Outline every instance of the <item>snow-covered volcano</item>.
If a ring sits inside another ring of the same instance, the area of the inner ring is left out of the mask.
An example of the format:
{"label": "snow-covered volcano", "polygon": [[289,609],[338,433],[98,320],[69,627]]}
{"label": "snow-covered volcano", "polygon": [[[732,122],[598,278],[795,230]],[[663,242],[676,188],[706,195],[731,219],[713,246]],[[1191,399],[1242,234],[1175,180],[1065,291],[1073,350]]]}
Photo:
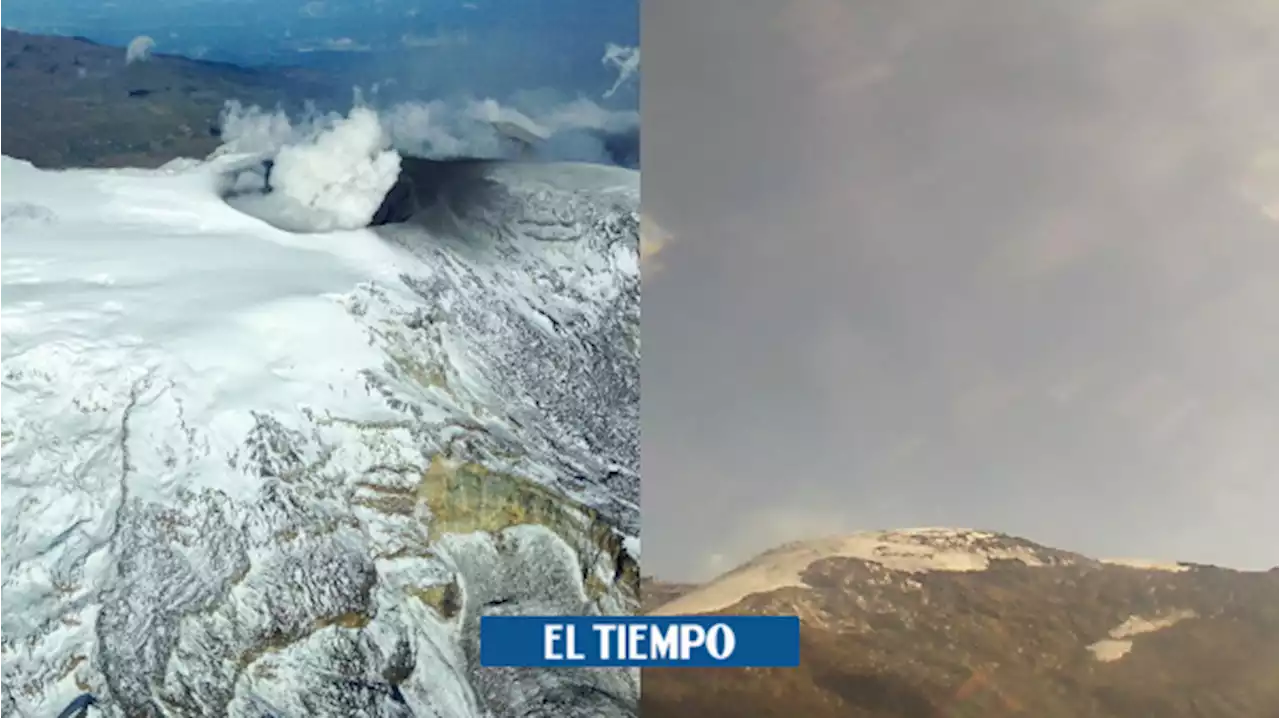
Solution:
{"label": "snow-covered volcano", "polygon": [[652,614],[799,615],[803,659],[799,668],[654,671],[644,675],[644,716],[663,718],[802,715],[808,718],[976,716],[1229,718],[1272,715],[1277,692],[1277,572],[1241,571],[1197,564],[1097,559],[994,531],[933,527],[867,531],[800,541],[779,546],[700,586],[645,580],[645,603]]}
{"label": "snow-covered volcano", "polygon": [[5,715],[50,716],[81,691],[97,694],[108,716],[633,716],[638,685],[633,672],[479,669],[475,628],[481,614],[629,612],[634,608],[638,478],[638,174],[628,170],[584,165],[477,164],[464,191],[419,209],[406,225],[301,235],[274,228],[223,201],[228,158],[152,171],[44,171],[3,159],[3,705]]}

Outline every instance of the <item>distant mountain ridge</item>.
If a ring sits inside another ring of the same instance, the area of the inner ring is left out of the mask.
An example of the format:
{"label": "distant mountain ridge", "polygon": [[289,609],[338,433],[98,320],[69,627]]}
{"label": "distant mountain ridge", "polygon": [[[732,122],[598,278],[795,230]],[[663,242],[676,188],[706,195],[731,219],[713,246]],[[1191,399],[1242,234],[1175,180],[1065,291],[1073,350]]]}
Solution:
{"label": "distant mountain ridge", "polygon": [[642,583],[645,609],[653,613],[796,614],[802,618],[802,666],[798,669],[648,670],[644,676],[643,706],[646,717],[790,716],[892,718],[1033,716],[1037,718],[1262,718],[1278,715],[1277,571],[1239,571],[1209,566],[1095,559],[993,532],[938,528],[864,533],[786,544],[698,587],[651,580]]}
{"label": "distant mountain ridge", "polygon": [[307,99],[323,104],[334,97],[338,85],[318,71],[294,68],[253,68],[158,53],[145,61],[126,63],[125,49],[95,43],[85,38],[35,35],[4,29],[0,35],[3,59],[3,82],[0,86],[5,111],[0,118],[4,154],[46,168],[81,167],[156,167],[178,157],[205,157],[221,144],[219,119],[227,100],[270,107],[300,108]]}

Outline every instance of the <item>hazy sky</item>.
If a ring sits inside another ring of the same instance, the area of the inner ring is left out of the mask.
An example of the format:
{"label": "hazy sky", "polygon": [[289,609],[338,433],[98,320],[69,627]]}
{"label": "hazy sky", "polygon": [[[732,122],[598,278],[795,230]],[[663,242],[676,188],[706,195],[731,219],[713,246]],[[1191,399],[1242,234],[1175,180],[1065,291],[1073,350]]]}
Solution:
{"label": "hazy sky", "polygon": [[357,81],[368,91],[375,80],[383,83],[383,93],[402,91],[424,97],[462,92],[504,97],[516,91],[552,88],[571,96],[582,93],[599,103],[633,108],[637,100],[629,85],[608,99],[601,97],[616,75],[616,69],[600,62],[608,43],[636,46],[639,32],[637,0],[521,0],[517,2],[386,0],[148,0],[8,0],[3,27],[35,33],[85,36],[97,42],[122,46],[141,33],[155,39],[155,51],[244,64],[279,64],[318,67],[343,75],[335,80],[347,88]]}
{"label": "hazy sky", "polygon": [[1264,0],[1081,0],[1053,3],[1024,0],[643,0],[644,212],[670,237],[646,279],[644,301],[644,559],[647,572],[669,578],[705,578],[784,540],[867,528],[935,525],[989,528],[1101,557],[1151,557],[1265,568],[1277,562],[1277,436],[1277,13]]}

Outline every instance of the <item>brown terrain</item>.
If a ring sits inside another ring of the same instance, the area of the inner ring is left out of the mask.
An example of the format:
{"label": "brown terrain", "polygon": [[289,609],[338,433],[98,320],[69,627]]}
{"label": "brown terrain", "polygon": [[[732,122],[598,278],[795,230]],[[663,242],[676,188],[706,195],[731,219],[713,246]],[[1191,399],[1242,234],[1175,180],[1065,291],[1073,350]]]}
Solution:
{"label": "brown terrain", "polygon": [[679,597],[697,588],[697,584],[668,582],[646,577],[641,579],[640,592],[643,598],[643,610],[648,611],[669,603]]}
{"label": "brown terrain", "polygon": [[1017,718],[1275,718],[1280,688],[1277,571],[1247,572],[1197,565],[1154,566],[1103,562],[996,534],[927,531],[891,533],[883,540],[828,541],[783,547],[703,586],[682,586],[644,580],[646,610],[659,613],[798,614],[802,620],[802,666],[797,669],[647,669],[643,676],[643,714],[648,718]]}
{"label": "brown terrain", "polygon": [[145,61],[125,64],[125,49],[97,44],[82,38],[31,35],[5,29],[2,33],[3,76],[0,93],[4,111],[0,118],[3,154],[47,168],[76,167],[155,167],[177,157],[204,157],[219,145],[219,118],[227,102],[234,99],[248,106],[299,108],[309,99],[323,106],[334,99],[334,84],[317,72],[290,68],[250,68],[158,54]]}

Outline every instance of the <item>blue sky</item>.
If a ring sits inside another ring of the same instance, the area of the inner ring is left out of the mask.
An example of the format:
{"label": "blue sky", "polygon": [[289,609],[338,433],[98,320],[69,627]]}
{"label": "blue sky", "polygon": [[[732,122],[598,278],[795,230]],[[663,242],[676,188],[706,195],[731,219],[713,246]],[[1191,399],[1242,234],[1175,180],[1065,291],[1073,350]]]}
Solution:
{"label": "blue sky", "polygon": [[[5,6],[4,27],[33,32],[84,36],[103,43],[123,45],[138,34],[154,37],[157,51],[249,64],[303,64],[363,72],[373,79],[395,78],[403,84],[412,81],[425,92],[471,92],[497,95],[548,87],[571,94],[579,92],[597,96],[610,86],[616,73],[599,62],[608,43],[636,46],[640,35],[637,0],[525,0],[521,2],[456,2],[424,3],[413,0],[311,0],[307,1],[197,0],[157,3],[146,0],[114,0],[104,3],[85,0],[13,0]],[[611,98],[614,106],[636,106],[636,91],[628,89]]]}

